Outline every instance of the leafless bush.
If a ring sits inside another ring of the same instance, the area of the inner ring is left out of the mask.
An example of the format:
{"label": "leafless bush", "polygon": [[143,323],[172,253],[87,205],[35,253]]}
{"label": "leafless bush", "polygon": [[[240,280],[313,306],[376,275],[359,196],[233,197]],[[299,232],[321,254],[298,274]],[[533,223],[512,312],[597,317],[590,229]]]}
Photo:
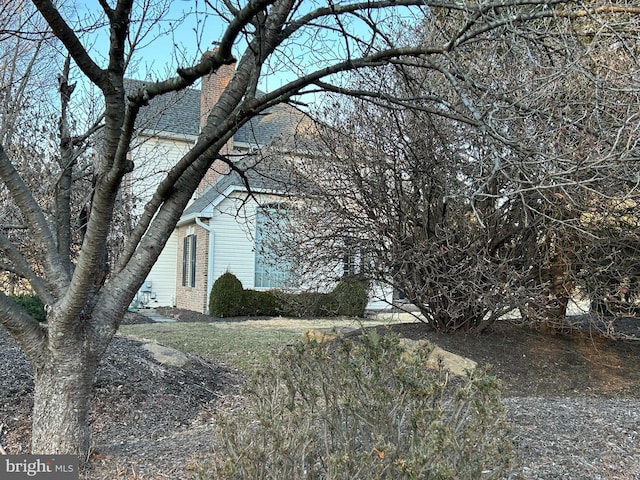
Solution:
{"label": "leafless bush", "polygon": [[[439,330],[482,330],[510,309],[518,309],[535,324],[561,322],[577,286],[594,296],[611,281],[589,273],[604,267],[597,253],[603,244],[637,244],[637,228],[613,229],[594,226],[595,218],[609,223],[610,211],[623,204],[628,216],[637,215],[639,187],[636,118],[640,90],[636,89],[638,20],[631,16],[596,18],[585,15],[578,18],[563,17],[506,25],[467,42],[462,34],[453,52],[416,59],[414,63],[374,68],[353,78],[350,98],[336,97],[320,115],[327,128],[321,128],[322,153],[312,165],[293,162],[292,168],[306,181],[306,202],[293,202],[295,233],[281,250],[296,256],[308,275],[333,261],[337,272],[343,255],[356,255],[361,273],[402,291]],[[469,18],[435,9],[434,13],[414,35],[427,43],[458,30]],[[636,274],[625,267],[613,283],[635,285]],[[637,259],[636,248],[617,249],[632,262]],[[498,15],[491,9],[482,12],[484,22]]]}

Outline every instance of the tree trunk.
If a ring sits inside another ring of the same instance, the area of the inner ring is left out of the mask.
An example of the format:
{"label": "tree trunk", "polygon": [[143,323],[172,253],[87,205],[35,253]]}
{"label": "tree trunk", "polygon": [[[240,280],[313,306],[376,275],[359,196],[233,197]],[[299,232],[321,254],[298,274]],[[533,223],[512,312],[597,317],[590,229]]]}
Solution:
{"label": "tree trunk", "polygon": [[568,304],[575,284],[573,277],[575,270],[575,255],[567,247],[552,258],[549,264],[544,267],[542,278],[548,285],[542,292],[539,298],[529,304],[529,318],[533,319],[537,327],[543,331],[552,332],[561,331],[564,327]]}
{"label": "tree trunk", "polygon": [[61,357],[54,352],[49,357],[49,361],[35,372],[35,385],[32,434],[32,454],[77,454],[81,463],[85,461],[89,453],[90,437],[88,425],[92,388],[97,362],[86,346],[82,341],[77,341],[74,350]]}

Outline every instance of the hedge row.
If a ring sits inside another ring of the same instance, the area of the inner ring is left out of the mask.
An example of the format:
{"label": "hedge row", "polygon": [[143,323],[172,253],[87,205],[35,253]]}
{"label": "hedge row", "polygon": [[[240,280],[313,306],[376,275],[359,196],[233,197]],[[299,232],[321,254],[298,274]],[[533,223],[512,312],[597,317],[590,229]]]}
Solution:
{"label": "hedge row", "polygon": [[228,317],[249,315],[254,316],[326,317],[331,316],[341,316],[362,317],[368,300],[368,285],[359,277],[346,277],[337,284],[333,291],[326,293],[312,292],[292,293],[276,290],[260,291],[243,288],[241,283],[232,273],[228,272],[217,279],[212,288],[209,300],[209,309],[210,315],[218,317]]}

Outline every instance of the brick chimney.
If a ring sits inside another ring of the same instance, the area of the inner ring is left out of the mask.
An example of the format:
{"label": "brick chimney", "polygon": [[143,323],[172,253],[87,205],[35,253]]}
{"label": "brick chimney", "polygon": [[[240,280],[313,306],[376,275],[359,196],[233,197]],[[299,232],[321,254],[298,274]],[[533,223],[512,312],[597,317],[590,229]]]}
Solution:
{"label": "brick chimney", "polygon": [[[206,76],[201,79],[200,116],[200,130],[206,124],[208,116],[233,77],[235,69],[235,64],[220,66],[217,71]],[[229,171],[228,165],[220,160],[216,160],[210,168],[198,187],[196,194],[198,196],[219,176]],[[230,155],[233,150],[233,138],[230,138],[220,151],[221,155]],[[205,52],[204,56],[211,55],[211,52]]]}

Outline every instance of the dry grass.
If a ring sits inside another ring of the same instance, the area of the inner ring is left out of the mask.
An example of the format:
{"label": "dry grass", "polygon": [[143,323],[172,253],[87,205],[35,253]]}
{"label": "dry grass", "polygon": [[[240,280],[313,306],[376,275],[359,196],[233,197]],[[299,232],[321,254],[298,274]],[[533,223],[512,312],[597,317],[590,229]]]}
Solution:
{"label": "dry grass", "polygon": [[372,320],[344,319],[328,319],[308,320],[280,318],[225,322],[219,321],[212,323],[185,323],[181,322],[171,323],[157,323],[126,325],[121,326],[120,334],[127,337],[158,342],[176,349],[203,357],[221,364],[226,364],[244,371],[252,369],[263,362],[272,354],[273,350],[293,343],[304,335],[309,330],[349,332],[362,326],[391,325],[399,322],[402,317],[389,315]]}

